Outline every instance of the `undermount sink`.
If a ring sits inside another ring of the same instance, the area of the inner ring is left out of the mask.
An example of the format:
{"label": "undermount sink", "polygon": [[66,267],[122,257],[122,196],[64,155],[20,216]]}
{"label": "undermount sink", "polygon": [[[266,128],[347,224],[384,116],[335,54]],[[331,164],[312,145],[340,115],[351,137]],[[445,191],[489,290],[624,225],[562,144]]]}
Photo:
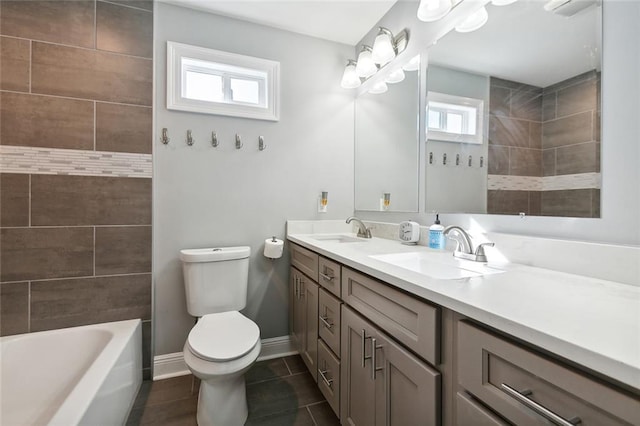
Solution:
{"label": "undermount sink", "polygon": [[354,237],[349,236],[340,234],[325,234],[321,235],[316,235],[311,238],[318,241],[329,242],[346,243],[363,242],[367,242],[367,239]]}
{"label": "undermount sink", "polygon": [[455,279],[475,277],[505,272],[503,270],[490,267],[483,263],[476,262],[454,258],[451,253],[410,252],[406,253],[399,253],[380,255],[371,255],[370,258],[416,272],[434,279]]}

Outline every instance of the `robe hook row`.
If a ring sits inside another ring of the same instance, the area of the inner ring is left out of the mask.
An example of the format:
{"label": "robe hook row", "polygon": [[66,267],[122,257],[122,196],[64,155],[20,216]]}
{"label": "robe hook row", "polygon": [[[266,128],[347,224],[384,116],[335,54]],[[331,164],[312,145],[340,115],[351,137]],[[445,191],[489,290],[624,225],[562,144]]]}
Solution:
{"label": "robe hook row", "polygon": [[[171,140],[168,135],[168,128],[162,128],[160,140],[164,145],[168,145]],[[185,139],[187,146],[193,146],[196,142],[193,136],[192,130],[188,129],[186,133],[186,139]],[[218,136],[216,132],[212,130],[211,134],[210,141],[212,147],[217,148],[220,144]],[[244,146],[240,134],[235,134],[235,148],[240,150]],[[261,151],[265,150],[267,146],[265,142],[264,136],[258,136],[258,149]]]}
{"label": "robe hook row", "polygon": [[[462,165],[461,159],[461,155],[456,153],[455,161],[455,165],[458,166]],[[429,164],[434,164],[434,152],[429,152],[428,160]],[[468,167],[473,167],[473,156],[469,154],[467,163]],[[484,167],[484,157],[480,155],[479,160],[479,167],[482,168]],[[445,152],[442,157],[442,164],[447,165],[448,158]]]}

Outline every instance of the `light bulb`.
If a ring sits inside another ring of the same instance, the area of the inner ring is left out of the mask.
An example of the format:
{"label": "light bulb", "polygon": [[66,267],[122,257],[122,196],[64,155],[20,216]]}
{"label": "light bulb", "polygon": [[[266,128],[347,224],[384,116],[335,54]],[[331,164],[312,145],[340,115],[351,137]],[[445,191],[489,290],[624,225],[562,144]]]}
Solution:
{"label": "light bulb", "polygon": [[458,32],[465,33],[474,31],[480,28],[487,22],[488,18],[488,12],[484,6],[478,10],[474,13],[470,15],[463,21],[458,25],[454,28]]}
{"label": "light bulb", "polygon": [[388,89],[388,85],[384,82],[378,82],[370,89],[368,93],[373,94],[380,94],[385,93]]}
{"label": "light bulb", "polygon": [[418,19],[425,22],[429,22],[436,21],[442,18],[448,14],[452,8],[452,4],[451,0],[421,0],[417,11],[417,15]]}
{"label": "light bulb", "polygon": [[361,84],[360,78],[356,75],[356,64],[354,60],[349,60],[345,68],[342,79],[341,83],[341,87],[348,89],[356,88],[360,86]]}
{"label": "light bulb", "polygon": [[365,78],[369,77],[377,72],[377,68],[372,58],[372,53],[371,48],[364,45],[358,57],[356,68],[356,72],[359,77]]}
{"label": "light bulb", "polygon": [[403,68],[399,68],[390,73],[385,80],[386,83],[398,83],[404,80],[405,79],[405,75],[403,70],[401,69]]}
{"label": "light bulb", "polygon": [[416,55],[406,64],[401,67],[405,71],[416,71],[419,69],[420,65],[420,55]]}
{"label": "light bulb", "polygon": [[396,53],[393,44],[393,36],[391,32],[384,28],[380,27],[378,34],[375,39],[373,47],[372,56],[373,61],[381,66],[386,64],[396,57]]}

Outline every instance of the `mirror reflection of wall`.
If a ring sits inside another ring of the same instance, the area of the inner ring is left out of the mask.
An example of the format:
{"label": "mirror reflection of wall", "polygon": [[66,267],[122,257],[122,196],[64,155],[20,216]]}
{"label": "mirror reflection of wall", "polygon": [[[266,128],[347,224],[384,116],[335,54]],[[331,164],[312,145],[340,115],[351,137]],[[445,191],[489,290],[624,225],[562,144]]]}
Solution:
{"label": "mirror reflection of wall", "polygon": [[[465,143],[451,143],[435,141],[427,135],[427,153],[434,152],[437,161],[435,165],[427,162],[426,209],[430,211],[476,213],[582,217],[600,217],[600,109],[601,8],[593,5],[570,16],[564,16],[544,9],[545,2],[535,0],[520,0],[502,8],[488,4],[489,20],[485,26],[474,32],[463,34],[452,31],[429,49],[428,90],[481,98],[486,101],[486,142],[480,147]],[[469,167],[442,167],[442,156],[445,152],[449,157],[461,154],[482,155],[485,161],[483,172],[473,175]],[[470,81],[477,80],[477,95],[471,95]]]}
{"label": "mirror reflection of wall", "polygon": [[364,93],[357,97],[355,105],[355,210],[372,211],[418,212],[418,203],[419,145],[418,141],[419,71],[404,71],[405,77],[400,83],[387,84],[388,90],[381,94]]}

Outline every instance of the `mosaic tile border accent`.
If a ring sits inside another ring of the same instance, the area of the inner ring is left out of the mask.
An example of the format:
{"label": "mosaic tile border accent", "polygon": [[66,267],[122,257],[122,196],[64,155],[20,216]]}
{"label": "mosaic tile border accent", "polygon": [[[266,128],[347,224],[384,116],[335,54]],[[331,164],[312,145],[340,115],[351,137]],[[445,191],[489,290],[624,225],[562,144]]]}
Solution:
{"label": "mosaic tile border accent", "polygon": [[152,178],[152,154],[143,154],[79,150],[43,148],[0,145],[0,172],[5,173],[42,174],[65,175],[142,178]]}
{"label": "mosaic tile border accent", "polygon": [[601,189],[601,173],[583,173],[577,174],[541,177],[523,176],[495,175],[488,175],[488,190],[536,191],[568,190],[577,189]]}

